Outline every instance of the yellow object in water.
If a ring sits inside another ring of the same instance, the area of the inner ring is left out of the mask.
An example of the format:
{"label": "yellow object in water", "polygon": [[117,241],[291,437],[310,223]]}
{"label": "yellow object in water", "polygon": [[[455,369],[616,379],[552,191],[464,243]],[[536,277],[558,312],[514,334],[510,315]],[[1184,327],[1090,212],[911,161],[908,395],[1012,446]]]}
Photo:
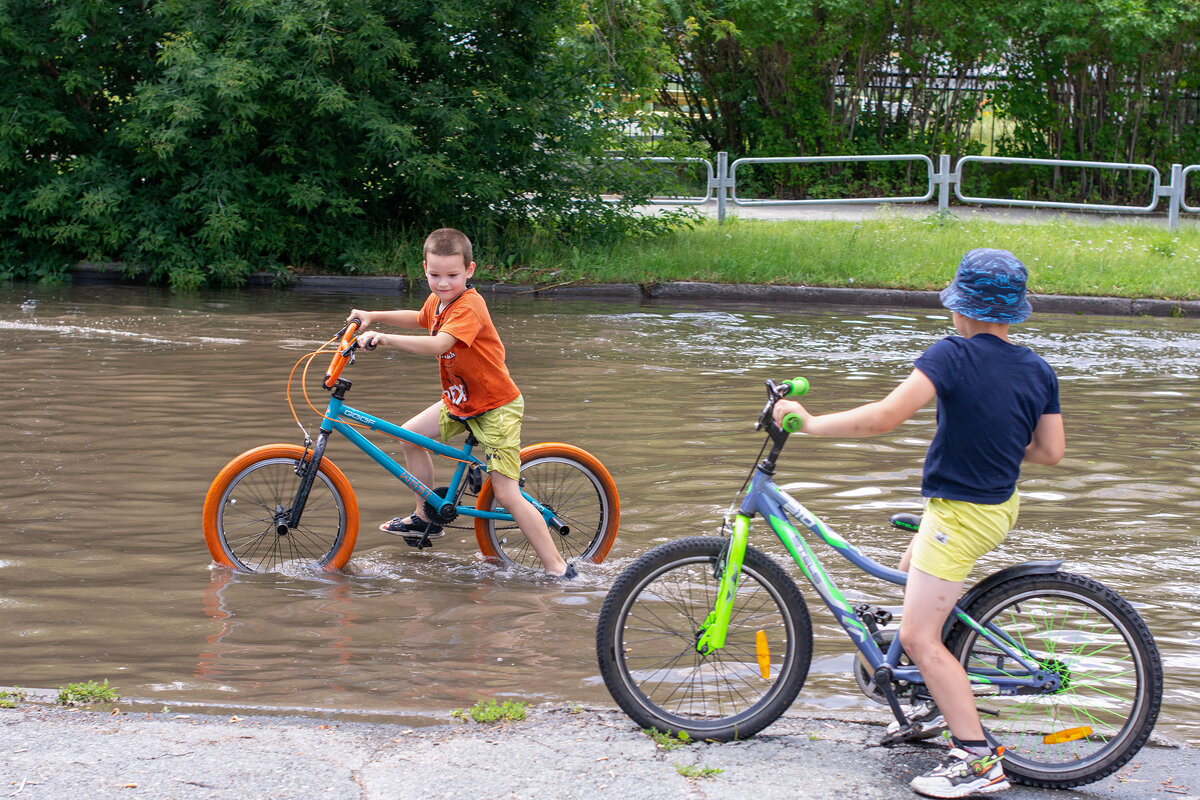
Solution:
{"label": "yellow object in water", "polygon": [[1049,734],[1043,737],[1044,744],[1055,744],[1067,742],[1085,738],[1093,733],[1093,729],[1088,726],[1083,726],[1063,730]]}
{"label": "yellow object in water", "polygon": [[768,679],[770,675],[770,655],[765,631],[759,630],[756,634],[756,655],[762,678]]}

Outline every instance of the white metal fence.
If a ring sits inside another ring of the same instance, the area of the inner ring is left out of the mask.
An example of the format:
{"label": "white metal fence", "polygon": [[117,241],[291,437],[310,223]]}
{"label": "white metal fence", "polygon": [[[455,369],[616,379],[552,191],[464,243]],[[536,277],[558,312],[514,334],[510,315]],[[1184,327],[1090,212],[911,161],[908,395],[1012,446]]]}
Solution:
{"label": "white metal fence", "polygon": [[[1152,165],[1110,162],[980,156],[963,156],[953,166],[951,155],[940,155],[936,166],[929,156],[914,154],[866,156],[836,156],[744,158],[730,162],[726,152],[719,152],[715,163],[703,158],[672,159],[668,158],[650,158],[643,161],[667,164],[704,164],[706,171],[706,193],[702,196],[678,197],[657,197],[649,202],[661,205],[703,205],[716,198],[718,222],[725,219],[728,203],[745,207],[851,204],[925,203],[936,195],[939,210],[948,210],[952,194],[959,202],[976,205],[995,205],[1058,209],[1102,213],[1148,214],[1158,211],[1160,200],[1165,197],[1168,228],[1174,229],[1178,224],[1181,212],[1200,213],[1200,207],[1187,204],[1185,197],[1187,180],[1192,172],[1200,171],[1200,164],[1186,166],[1173,163],[1167,184],[1158,169]],[[853,162],[913,162],[923,167],[926,174],[926,190],[921,194],[890,197],[871,196],[793,200],[739,197],[737,190],[737,173],[740,166],[766,163],[779,164],[852,163]],[[1094,169],[1145,173],[1150,180],[1151,198],[1147,204],[1139,206],[1114,205],[1098,203],[1016,199],[965,195],[962,190],[963,169],[973,164],[1001,164]]]}

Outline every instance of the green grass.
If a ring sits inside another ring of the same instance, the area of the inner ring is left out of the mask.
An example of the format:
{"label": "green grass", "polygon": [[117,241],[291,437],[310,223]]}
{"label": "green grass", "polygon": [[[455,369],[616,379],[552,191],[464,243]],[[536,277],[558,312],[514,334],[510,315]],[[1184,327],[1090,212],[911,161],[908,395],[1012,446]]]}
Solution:
{"label": "green grass", "polygon": [[91,681],[69,684],[59,688],[59,693],[56,700],[58,704],[66,706],[76,706],[102,702],[112,702],[117,700],[120,696],[115,689],[109,687],[107,679],[102,683]]}
{"label": "green grass", "polygon": [[719,768],[704,766],[694,766],[678,764],[674,766],[676,770],[683,777],[691,779],[699,779],[712,778],[724,772],[723,768]]}
{"label": "green grass", "polygon": [[677,736],[672,736],[668,733],[652,728],[642,730],[642,733],[646,735],[654,741],[659,749],[668,751],[689,745],[693,741],[685,731],[680,731]]}
{"label": "green grass", "polygon": [[513,701],[506,701],[498,704],[495,699],[478,701],[469,710],[457,709],[451,713],[452,717],[465,721],[468,717],[478,723],[493,723],[501,721],[518,721],[526,719],[528,703]]}
{"label": "green grass", "polygon": [[10,689],[0,690],[0,708],[16,708],[19,703],[28,698],[28,693],[18,687],[13,687]]}
{"label": "green grass", "polygon": [[548,242],[528,243],[522,256],[511,266],[496,267],[479,257],[478,279],[547,285],[574,283],[654,283],[677,281],[931,290],[945,287],[965,251],[978,247],[997,247],[1013,251],[1030,269],[1030,288],[1034,293],[1182,299],[1200,299],[1200,228],[1184,227],[1170,232],[1160,220],[1109,225],[1056,221],[1034,224],[1015,224],[934,214],[921,220],[884,211],[876,218],[864,221],[765,221],[731,218],[720,224],[708,219],[670,234],[591,249],[568,248]]}

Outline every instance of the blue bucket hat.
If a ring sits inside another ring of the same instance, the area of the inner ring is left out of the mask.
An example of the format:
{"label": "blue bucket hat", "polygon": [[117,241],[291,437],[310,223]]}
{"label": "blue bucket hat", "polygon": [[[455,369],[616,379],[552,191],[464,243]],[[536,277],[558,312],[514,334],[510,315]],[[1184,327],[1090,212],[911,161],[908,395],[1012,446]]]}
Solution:
{"label": "blue bucket hat", "polygon": [[1028,318],[1032,310],[1026,296],[1027,269],[1011,252],[999,249],[980,248],[971,250],[962,258],[953,282],[939,294],[943,307],[979,321],[1001,323],[1019,323]]}

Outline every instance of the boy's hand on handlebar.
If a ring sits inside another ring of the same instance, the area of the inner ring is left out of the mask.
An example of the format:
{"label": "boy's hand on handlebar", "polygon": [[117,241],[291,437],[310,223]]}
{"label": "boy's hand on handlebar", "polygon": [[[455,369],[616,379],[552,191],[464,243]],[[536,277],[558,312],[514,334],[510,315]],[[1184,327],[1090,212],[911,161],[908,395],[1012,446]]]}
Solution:
{"label": "boy's hand on handlebar", "polygon": [[373,350],[387,335],[375,331],[369,331],[358,336],[356,340],[359,347],[366,350]]}
{"label": "boy's hand on handlebar", "polygon": [[792,400],[782,399],[775,403],[773,411],[773,421],[776,426],[782,428],[782,421],[785,416],[791,413],[798,414],[803,420],[806,428],[812,416],[800,403]]}
{"label": "boy's hand on handlebar", "polygon": [[364,330],[371,326],[375,318],[375,313],[358,309],[352,309],[346,320],[347,324],[357,318],[360,322],[360,330]]}

